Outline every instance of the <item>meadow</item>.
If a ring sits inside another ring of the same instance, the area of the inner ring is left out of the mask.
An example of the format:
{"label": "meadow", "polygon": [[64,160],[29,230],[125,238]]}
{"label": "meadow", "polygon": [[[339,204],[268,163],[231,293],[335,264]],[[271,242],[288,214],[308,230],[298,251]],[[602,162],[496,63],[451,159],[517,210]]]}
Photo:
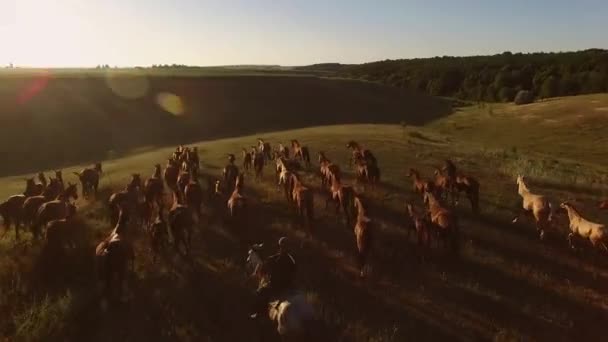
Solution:
{"label": "meadow", "polygon": [[[274,144],[295,138],[309,147],[314,155],[322,150],[345,170],[349,170],[346,143],[353,138],[375,153],[382,171],[382,186],[365,194],[371,201],[370,215],[376,224],[376,238],[372,256],[372,273],[368,279],[360,280],[355,266],[353,230],[337,220],[332,210],[327,211],[316,168],[303,173],[304,182],[315,189],[316,240],[297,247],[306,238],[277,188],[271,168],[267,166],[264,180],[258,184],[249,176],[245,193],[252,201],[246,226],[228,227],[208,210],[195,235],[192,258],[187,260],[172,254],[153,264],[144,232],[137,232],[135,272],[129,278],[129,300],[125,305],[100,306],[93,269],[94,245],[110,231],[105,201],[112,191],[122,188],[132,173],[151,175],[155,163],[164,163],[174,147],[151,147],[106,160],[98,201],[79,200],[80,244],[65,260],[45,259],[41,244],[30,240],[16,244],[11,230],[0,241],[0,335],[14,340],[77,341],[139,341],[143,340],[226,341],[275,340],[273,335],[247,319],[255,287],[243,270],[248,246],[256,241],[272,245],[280,235],[295,241],[293,253],[299,264],[298,285],[316,307],[327,341],[407,341],[445,340],[454,341],[602,340],[608,315],[608,258],[589,252],[574,253],[566,242],[567,217],[558,215],[555,230],[541,243],[530,220],[511,225],[511,219],[521,203],[514,180],[517,174],[529,176],[531,189],[548,195],[555,206],[563,200],[573,200],[586,216],[607,223],[608,216],[595,209],[598,200],[608,197],[607,138],[608,96],[603,94],[552,99],[528,105],[492,104],[457,108],[453,114],[437,116],[434,120],[386,124],[348,124],[320,126],[264,133],[192,143],[199,148],[204,174],[217,176],[226,162],[226,155],[254,145],[258,136]],[[422,205],[405,173],[412,166],[428,177],[447,157],[453,160],[462,172],[478,178],[481,184],[481,216],[473,216],[465,200],[458,206],[463,243],[459,258],[452,258],[439,247],[423,258],[406,228],[405,200]],[[0,198],[22,192],[24,174],[0,179]],[[86,164],[63,168],[68,181],[76,181],[70,173]]]}

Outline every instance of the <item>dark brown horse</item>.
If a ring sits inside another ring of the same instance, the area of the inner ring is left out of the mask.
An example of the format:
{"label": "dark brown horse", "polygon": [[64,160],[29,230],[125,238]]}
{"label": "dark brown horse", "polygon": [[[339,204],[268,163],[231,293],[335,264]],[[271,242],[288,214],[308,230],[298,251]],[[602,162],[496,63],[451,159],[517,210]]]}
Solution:
{"label": "dark brown horse", "polygon": [[225,190],[229,193],[233,191],[236,183],[236,179],[239,174],[239,168],[234,164],[235,158],[233,154],[228,155],[229,164],[224,167],[222,174],[223,182],[226,186]]}
{"label": "dark brown horse", "polygon": [[264,154],[260,153],[255,153],[255,155],[253,155],[253,164],[255,175],[255,179],[259,181],[263,179],[263,173],[265,162],[265,158]]}
{"label": "dark brown horse", "polygon": [[73,218],[74,218],[76,211],[76,206],[72,204],[69,204],[67,214],[65,218],[51,221],[47,224],[45,236],[46,247],[53,253],[60,253],[66,245],[69,247],[75,247],[76,223]]}
{"label": "dark brown horse", "polygon": [[168,242],[169,235],[168,234],[167,224],[163,216],[163,208],[161,205],[156,211],[155,218],[150,223],[149,228],[149,232],[151,245],[151,249],[153,257],[153,262],[156,262],[157,257],[166,250]]}
{"label": "dark brown horse", "polygon": [[98,244],[95,251],[97,268],[99,277],[104,283],[104,292],[107,296],[112,294],[112,284],[115,280],[118,285],[118,296],[122,296],[122,290],[129,260],[131,260],[132,268],[134,264],[134,253],[132,245],[127,236],[128,214],[121,213],[118,224],[115,227],[110,235]]}
{"label": "dark brown horse", "polygon": [[245,172],[249,173],[252,168],[253,170],[253,160],[252,155],[247,149],[243,148],[242,152],[243,168]]}
{"label": "dark brown horse", "polygon": [[456,203],[459,199],[459,193],[464,192],[469,200],[470,202],[473,213],[478,214],[479,212],[479,190],[480,186],[478,181],[474,178],[469,176],[463,175],[456,175]]}
{"label": "dark brown horse", "polygon": [[171,159],[169,159],[164,171],[164,179],[169,189],[173,190],[177,189],[177,181],[179,174],[179,168],[178,163]]}
{"label": "dark brown horse", "polygon": [[24,201],[22,213],[23,215],[23,223],[30,226],[34,221],[39,208],[43,203],[51,201],[58,198],[59,195],[63,192],[59,183],[58,179],[51,179],[50,183],[45,189],[42,195],[29,197]]}
{"label": "dark brown horse", "polygon": [[[133,174],[131,180],[122,191],[120,191],[111,195],[108,202],[111,213],[111,225],[114,226],[118,223],[120,212],[123,211],[129,215],[129,217],[134,217],[138,215],[137,211],[139,199],[139,191],[141,188],[141,179],[139,174]],[[139,217],[144,221],[145,217]]]}
{"label": "dark brown horse", "polygon": [[76,184],[68,183],[68,187],[60,194],[56,200],[50,201],[42,204],[39,208],[32,226],[32,230],[35,238],[39,236],[41,228],[45,226],[49,221],[63,219],[69,214],[70,207],[71,205],[69,201],[71,199],[78,200],[77,188]]}
{"label": "dark brown horse", "polygon": [[100,177],[102,173],[102,167],[101,163],[96,163],[92,168],[86,168],[79,172],[74,172],[75,175],[77,175],[81,183],[82,189],[82,194],[83,198],[90,198],[88,197],[92,192],[96,197],[98,190]]}
{"label": "dark brown horse", "polygon": [[266,142],[262,139],[258,138],[258,152],[262,154],[263,158],[267,161],[271,160],[272,158],[272,148],[270,144],[271,143]]}
{"label": "dark brown horse", "polygon": [[145,201],[149,206],[154,202],[160,205],[163,199],[164,185],[161,172],[161,165],[156,163],[153,175],[145,181],[144,186],[144,195]]}
{"label": "dark brown horse", "polygon": [[363,148],[356,142],[352,140],[347,143],[347,148],[351,149],[352,153],[351,157],[350,162],[351,167],[356,165],[357,161],[365,161],[369,165],[377,165],[377,161],[375,157],[371,151]]}
{"label": "dark brown horse", "polygon": [[185,205],[181,202],[179,193],[173,191],[173,205],[169,212],[169,226],[172,234],[174,247],[177,252],[180,253],[180,244],[185,248],[185,254],[188,255],[190,254],[191,241],[194,222],[192,213],[189,207]]}
{"label": "dark brown horse", "polygon": [[193,213],[195,213],[199,222],[199,224],[202,219],[202,210],[203,196],[203,192],[202,188],[196,179],[191,179],[189,183],[186,186],[184,191],[185,201],[186,204],[190,209]]}

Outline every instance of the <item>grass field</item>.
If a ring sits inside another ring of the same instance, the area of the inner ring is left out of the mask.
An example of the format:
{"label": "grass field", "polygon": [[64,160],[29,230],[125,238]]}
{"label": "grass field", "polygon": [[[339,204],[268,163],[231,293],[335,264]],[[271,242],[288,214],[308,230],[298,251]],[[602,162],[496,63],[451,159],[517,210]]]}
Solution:
{"label": "grass field", "polygon": [[0,176],[16,175],[54,166],[65,166],[128,154],[137,149],[148,146],[160,146],[289,129],[334,124],[371,123],[398,123],[402,121],[420,124],[452,113],[448,101],[372,83],[307,76],[262,73],[249,74],[242,70],[215,74],[183,74],[160,70],[152,74],[110,70],[85,72],[57,70],[27,74],[10,71],[0,72],[0,154],[4,157],[0,168]]}
{"label": "grass field", "polygon": [[[316,306],[326,328],[327,341],[358,341],[489,340],[602,341],[608,316],[608,259],[589,253],[571,253],[565,240],[566,218],[558,217],[557,227],[544,243],[539,242],[532,224],[526,219],[515,225],[510,222],[519,203],[514,176],[519,173],[529,175],[532,189],[549,195],[555,206],[564,199],[574,199],[584,214],[607,223],[608,217],[595,210],[596,200],[608,196],[606,145],[608,95],[594,95],[550,100],[525,106],[495,105],[463,108],[452,115],[419,127],[392,125],[357,125],[325,126],[263,134],[264,139],[276,144],[295,137],[310,147],[314,154],[321,149],[347,170],[346,142],[354,138],[375,152],[382,170],[383,184],[379,190],[365,194],[371,199],[371,217],[377,224],[370,279],[358,280],[354,260],[354,240],[351,229],[338,222],[331,211],[324,211],[324,194],[316,193],[317,240],[293,251],[300,266],[297,282]],[[184,341],[250,341],[258,337],[258,330],[247,318],[255,286],[246,278],[243,265],[248,245],[259,240],[270,244],[284,234],[299,242],[304,236],[274,185],[270,167],[262,184],[248,178],[246,194],[253,200],[247,226],[236,228],[227,227],[215,220],[204,220],[195,237],[192,261],[173,256],[153,265],[143,233],[137,233],[136,271],[129,280],[130,298],[127,304],[102,309],[96,296],[92,266],[93,245],[110,231],[103,202],[112,189],[122,188],[131,173],[152,174],[152,165],[165,160],[173,148],[147,150],[119,159],[105,161],[100,201],[89,203],[81,200],[82,245],[65,261],[46,260],[35,242],[15,245],[11,231],[0,242],[0,317],[0,334],[20,340],[107,341],[179,340]],[[459,209],[464,244],[459,258],[449,258],[440,247],[422,261],[413,239],[406,236],[405,199],[421,204],[404,173],[413,166],[428,176],[448,156],[464,171],[481,181],[481,216],[473,217],[464,202]],[[205,173],[218,175],[228,153],[235,153],[255,143],[256,135],[198,143]],[[21,191],[23,176],[0,179],[1,198]],[[319,182],[314,171],[304,175],[305,183],[318,190]],[[275,340],[269,334],[263,340]]]}

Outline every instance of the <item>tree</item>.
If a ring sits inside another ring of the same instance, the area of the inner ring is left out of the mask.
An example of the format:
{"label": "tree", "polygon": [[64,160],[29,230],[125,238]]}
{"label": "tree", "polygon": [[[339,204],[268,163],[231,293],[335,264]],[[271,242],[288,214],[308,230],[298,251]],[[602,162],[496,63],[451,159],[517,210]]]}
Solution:
{"label": "tree", "polygon": [[558,96],[558,88],[559,82],[557,78],[553,76],[551,76],[544,80],[540,90],[539,97],[544,98],[548,98]]}
{"label": "tree", "polygon": [[533,93],[531,91],[527,90],[520,90],[517,94],[514,100],[515,105],[520,105],[532,103],[534,99]]}
{"label": "tree", "polygon": [[514,97],[515,97],[516,93],[515,89],[508,87],[504,87],[500,89],[499,94],[499,100],[503,102],[509,102],[513,101]]}

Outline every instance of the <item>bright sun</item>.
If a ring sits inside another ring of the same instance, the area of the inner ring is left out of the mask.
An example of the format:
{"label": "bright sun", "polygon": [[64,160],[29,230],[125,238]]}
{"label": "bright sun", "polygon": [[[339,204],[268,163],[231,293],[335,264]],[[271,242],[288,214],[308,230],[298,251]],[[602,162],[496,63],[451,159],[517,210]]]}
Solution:
{"label": "bright sun", "polygon": [[78,2],[71,0],[18,0],[16,4],[14,19],[5,24],[3,38],[7,40],[8,51],[16,63],[23,65],[44,66],[77,64],[86,52],[82,48],[85,42],[85,34],[87,26],[78,10]]}

